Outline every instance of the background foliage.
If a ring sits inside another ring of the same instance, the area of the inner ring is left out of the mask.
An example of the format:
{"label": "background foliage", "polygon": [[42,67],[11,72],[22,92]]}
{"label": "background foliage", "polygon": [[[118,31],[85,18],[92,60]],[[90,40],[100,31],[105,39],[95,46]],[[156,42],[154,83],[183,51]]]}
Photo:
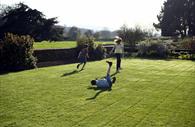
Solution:
{"label": "background foliage", "polygon": [[33,55],[33,45],[34,39],[29,36],[20,36],[9,33],[7,33],[2,43],[1,42],[0,54],[1,52],[0,59],[0,71],[13,71],[27,69],[35,68],[36,66],[36,59]]}
{"label": "background foliage", "polygon": [[166,0],[164,3],[164,4],[159,15],[157,16],[159,23],[155,24],[154,22],[154,27],[158,28],[156,29],[161,29],[161,35],[164,36],[176,36],[180,35],[181,37],[190,36],[194,36],[195,34],[195,1],[193,0]]}
{"label": "background foliage", "polygon": [[28,6],[22,3],[20,3],[13,6],[7,6],[3,8],[1,8],[0,13],[0,38],[3,38],[5,33],[13,33],[19,35],[29,35],[35,39],[36,41],[47,40],[62,40],[63,38],[63,28],[55,26],[56,23],[58,23],[57,18],[52,18],[46,19],[43,13],[35,9],[32,9]]}
{"label": "background foliage", "polygon": [[168,54],[168,50],[165,44],[164,44],[160,41],[143,41],[139,43],[138,46],[138,56],[145,57],[161,58],[166,58]]}
{"label": "background foliage", "polygon": [[102,46],[104,45],[100,44],[96,45],[94,41],[94,38],[92,37],[83,36],[81,37],[77,40],[77,46],[78,52],[83,48],[86,43],[89,47],[89,56],[91,60],[95,60],[102,59],[105,57],[106,49]]}

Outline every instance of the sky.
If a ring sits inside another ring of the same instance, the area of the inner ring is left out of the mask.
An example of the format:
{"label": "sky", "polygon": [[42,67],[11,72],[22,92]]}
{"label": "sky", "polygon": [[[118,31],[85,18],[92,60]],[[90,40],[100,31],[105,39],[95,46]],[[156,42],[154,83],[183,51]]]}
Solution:
{"label": "sky", "polygon": [[165,0],[0,0],[0,4],[12,5],[21,2],[27,4],[30,8],[39,10],[48,18],[57,17],[58,22],[59,25],[74,26],[96,30],[118,30],[124,24],[128,26],[128,27],[132,27],[139,26],[145,29],[153,29],[153,23],[157,23],[157,15],[159,14]]}

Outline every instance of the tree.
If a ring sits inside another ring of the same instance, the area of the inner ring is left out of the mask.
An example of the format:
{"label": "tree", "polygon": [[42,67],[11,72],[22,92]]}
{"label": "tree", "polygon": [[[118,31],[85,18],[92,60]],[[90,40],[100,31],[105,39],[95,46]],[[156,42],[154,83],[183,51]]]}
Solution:
{"label": "tree", "polygon": [[74,26],[72,27],[71,27],[68,33],[68,35],[69,39],[74,41],[78,39],[77,38],[80,36],[80,32],[79,28],[78,28]]}
{"label": "tree", "polygon": [[194,36],[195,34],[195,1],[193,0],[189,0],[189,5],[188,3],[189,9],[188,7],[189,14],[188,12],[189,16],[188,18],[189,26],[189,33],[187,33],[191,36]]}
{"label": "tree", "polygon": [[50,39],[54,41],[63,41],[64,39],[64,34],[63,36],[64,32],[64,27],[62,26],[58,26],[56,25],[52,27],[50,32],[51,34],[51,35]]}
{"label": "tree", "polygon": [[191,36],[195,35],[195,1],[193,0],[166,0],[168,1],[164,2],[164,6],[163,6],[159,15],[157,15],[157,16],[159,23],[155,24],[155,23],[153,24],[156,29],[161,29],[161,35],[164,36],[171,36],[180,35],[183,37],[187,36]]}
{"label": "tree", "polygon": [[92,30],[88,30],[83,34],[88,37],[94,36],[93,35],[93,31]]}
{"label": "tree", "polygon": [[0,25],[1,27],[4,23],[3,18],[3,12],[2,14],[4,6],[0,4]]}
{"label": "tree", "polygon": [[146,36],[148,34],[139,27],[138,26],[134,28],[129,28],[125,25],[124,25],[120,28],[121,29],[117,31],[118,34],[123,40],[126,44],[131,46],[134,47],[135,47],[136,42],[137,42],[144,39]]}
{"label": "tree", "polygon": [[106,30],[99,31],[99,38],[102,40],[106,40],[106,41],[111,39],[112,38],[111,35],[111,31],[104,29]]}
{"label": "tree", "polygon": [[100,34],[100,32],[95,32],[94,35],[93,35],[96,40],[99,40]]}
{"label": "tree", "polygon": [[0,35],[1,39],[3,37],[5,33],[13,33],[19,35],[29,35],[33,37],[36,41],[47,40],[51,40],[54,31],[53,30],[55,24],[58,23],[57,18],[54,18],[46,19],[42,12],[39,11],[35,9],[32,9],[26,5],[22,3],[20,3],[13,6],[8,6],[4,8],[4,9],[0,11],[0,20],[1,24],[0,25]]}

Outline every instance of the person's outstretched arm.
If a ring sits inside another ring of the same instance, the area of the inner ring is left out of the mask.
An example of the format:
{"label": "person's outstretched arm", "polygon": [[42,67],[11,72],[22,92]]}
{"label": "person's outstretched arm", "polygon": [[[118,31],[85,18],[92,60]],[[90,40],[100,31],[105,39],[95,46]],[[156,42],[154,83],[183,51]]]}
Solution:
{"label": "person's outstretched arm", "polygon": [[80,58],[81,52],[82,51],[80,51],[77,58]]}
{"label": "person's outstretched arm", "polygon": [[116,46],[114,44],[114,46],[110,52],[111,55],[114,51]]}
{"label": "person's outstretched arm", "polygon": [[108,64],[107,75],[110,75],[111,65],[112,67],[112,62],[106,61]]}
{"label": "person's outstretched arm", "polygon": [[124,49],[124,43],[122,43],[122,57],[124,57],[124,52],[125,54]]}

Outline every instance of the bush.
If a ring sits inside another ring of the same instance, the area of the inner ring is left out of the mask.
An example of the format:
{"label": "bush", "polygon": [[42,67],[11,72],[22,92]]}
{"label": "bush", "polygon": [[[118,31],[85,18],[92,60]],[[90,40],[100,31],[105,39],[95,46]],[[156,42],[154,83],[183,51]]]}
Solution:
{"label": "bush", "polygon": [[144,42],[140,42],[138,45],[138,56],[144,57],[148,57],[161,58],[166,58],[167,56],[168,51],[166,46],[159,41],[142,41]]}
{"label": "bush", "polygon": [[1,71],[14,71],[28,69],[35,68],[36,66],[36,60],[34,56],[33,55],[33,45],[34,39],[29,36],[20,36],[9,33],[7,35],[6,33],[4,40],[3,40],[1,48],[0,47],[1,52],[0,68]]}
{"label": "bush", "polygon": [[[170,55],[171,56],[175,58],[183,59],[188,60],[194,60],[195,58],[194,56],[195,52],[195,40],[194,40],[191,38],[185,38],[181,40],[177,43],[176,42],[177,46],[175,49],[176,51],[178,48],[178,51],[176,52],[173,50]],[[180,50],[182,51],[179,51]]]}
{"label": "bush", "polygon": [[194,40],[191,38],[185,38],[187,39],[183,39],[181,42],[181,48],[184,49],[191,50],[195,51],[195,40]]}
{"label": "bush", "polygon": [[99,60],[104,58],[105,56],[106,50],[102,45],[98,45],[96,46],[94,42],[94,38],[93,37],[89,37],[83,36],[84,37],[80,37],[78,40],[77,38],[77,48],[78,54],[79,52],[84,46],[85,45],[87,44],[89,47],[89,52],[90,60]]}
{"label": "bush", "polygon": [[138,26],[134,28],[129,28],[125,25],[124,25],[120,28],[121,29],[117,31],[118,34],[123,40],[126,44],[127,45],[131,46],[131,47],[135,48],[136,43],[140,41],[145,40],[143,39],[147,36],[147,32],[143,30]]}
{"label": "bush", "polygon": [[84,36],[77,39],[77,47],[79,50],[83,48],[86,43],[89,47],[89,50],[94,50],[95,48],[94,38],[92,37],[88,37]]}
{"label": "bush", "polygon": [[191,59],[191,55],[189,54],[182,54],[177,57],[180,59],[190,60]]}
{"label": "bush", "polygon": [[94,55],[95,59],[99,59],[98,60],[106,58],[106,50],[103,46],[102,44],[98,44],[98,45],[95,50],[94,52],[95,54]]}
{"label": "bush", "polygon": [[191,59],[194,60],[195,60],[195,54],[192,54]]}

